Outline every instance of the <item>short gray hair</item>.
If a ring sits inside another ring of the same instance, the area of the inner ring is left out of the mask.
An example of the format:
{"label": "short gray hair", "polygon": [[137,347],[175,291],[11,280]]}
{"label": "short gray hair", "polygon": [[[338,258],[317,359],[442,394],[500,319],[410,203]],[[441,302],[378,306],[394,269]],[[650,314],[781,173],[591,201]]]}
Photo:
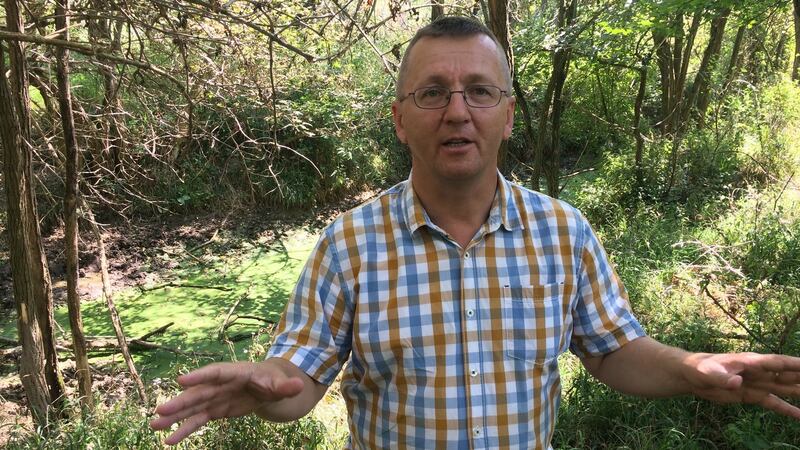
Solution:
{"label": "short gray hair", "polygon": [[396,84],[396,95],[398,100],[403,98],[405,93],[401,91],[408,69],[407,61],[411,50],[419,40],[427,37],[432,38],[463,38],[481,35],[485,35],[491,38],[496,45],[498,56],[506,83],[505,90],[510,90],[512,86],[511,73],[508,61],[503,47],[491,30],[481,23],[473,19],[459,16],[444,16],[418,30],[407,46],[401,61]]}

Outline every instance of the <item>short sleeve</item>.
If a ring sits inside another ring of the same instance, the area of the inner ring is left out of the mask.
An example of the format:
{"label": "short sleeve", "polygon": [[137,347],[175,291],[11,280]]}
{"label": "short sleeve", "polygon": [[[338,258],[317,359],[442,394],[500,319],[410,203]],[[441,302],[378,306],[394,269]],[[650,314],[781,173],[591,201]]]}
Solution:
{"label": "short sleeve", "polygon": [[276,335],[266,357],[279,357],[290,361],[315,380],[326,385],[330,385],[349,357],[351,348],[351,334],[352,310],[349,306],[348,293],[344,285],[336,251],[326,230],[314,249],[305,266],[276,330]]}
{"label": "short sleeve", "polygon": [[580,248],[577,279],[577,301],[573,310],[573,337],[570,347],[571,351],[580,357],[603,355],[614,351],[631,341],[646,334],[632,312],[624,286],[608,260],[606,253],[587,221],[581,217],[582,241]]}

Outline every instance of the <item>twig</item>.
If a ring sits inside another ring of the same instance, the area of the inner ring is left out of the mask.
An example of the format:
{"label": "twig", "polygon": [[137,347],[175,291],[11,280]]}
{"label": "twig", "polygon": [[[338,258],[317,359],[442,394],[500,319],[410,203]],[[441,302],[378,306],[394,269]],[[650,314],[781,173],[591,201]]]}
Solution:
{"label": "twig", "polygon": [[163,289],[170,287],[181,288],[208,289],[218,290],[225,291],[232,291],[233,288],[224,286],[210,285],[206,285],[186,283],[180,283],[169,282],[147,288],[142,286],[137,286],[141,292],[148,292],[156,290]]}
{"label": "twig", "polygon": [[218,338],[221,342],[225,340],[225,331],[228,327],[229,322],[231,317],[241,301],[248,297],[252,284],[247,288],[245,293],[239,297],[229,309],[227,314],[218,332]]}
{"label": "twig", "polygon": [[174,322],[169,322],[169,323],[150,332],[145,334],[138,338],[140,340],[144,341],[148,340],[153,336],[163,334],[168,328],[174,324]]}
{"label": "twig", "polygon": [[720,310],[733,321],[743,329],[744,329],[749,336],[764,346],[771,349],[773,352],[777,351],[765,342],[743,322],[737,318],[734,314],[727,309],[722,304],[708,289],[709,281],[707,278],[703,285],[703,289],[705,293]]}

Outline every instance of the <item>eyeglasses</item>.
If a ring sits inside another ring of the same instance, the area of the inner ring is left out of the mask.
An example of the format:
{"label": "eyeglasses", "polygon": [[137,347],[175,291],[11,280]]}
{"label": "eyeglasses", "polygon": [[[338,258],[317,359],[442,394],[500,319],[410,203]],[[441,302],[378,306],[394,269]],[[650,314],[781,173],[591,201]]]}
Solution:
{"label": "eyeglasses", "polygon": [[437,86],[424,87],[416,90],[408,94],[406,98],[412,96],[417,107],[424,109],[441,109],[448,105],[453,94],[458,93],[462,94],[465,102],[468,106],[476,108],[490,108],[498,105],[502,97],[508,91],[502,90],[498,87],[490,85],[470,85],[459,91],[454,91],[443,87]]}

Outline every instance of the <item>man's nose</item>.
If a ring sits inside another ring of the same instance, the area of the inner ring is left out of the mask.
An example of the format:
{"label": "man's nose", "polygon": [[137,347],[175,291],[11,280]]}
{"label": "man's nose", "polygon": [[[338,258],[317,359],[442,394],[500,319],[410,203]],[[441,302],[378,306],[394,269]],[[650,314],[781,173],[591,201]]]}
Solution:
{"label": "man's nose", "polygon": [[451,95],[449,102],[445,109],[444,121],[453,122],[464,122],[468,121],[470,117],[470,113],[468,105],[466,103],[465,95],[463,91],[453,91]]}

